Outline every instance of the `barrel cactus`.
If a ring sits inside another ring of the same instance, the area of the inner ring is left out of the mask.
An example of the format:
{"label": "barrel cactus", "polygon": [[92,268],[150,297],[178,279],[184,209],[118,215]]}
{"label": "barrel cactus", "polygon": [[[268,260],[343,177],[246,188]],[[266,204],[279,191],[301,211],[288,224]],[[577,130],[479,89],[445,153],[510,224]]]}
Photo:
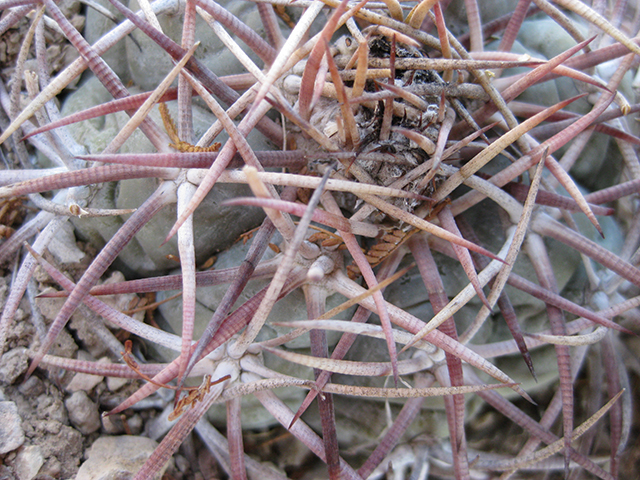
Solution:
{"label": "barrel cactus", "polygon": [[[24,198],[37,211],[0,245],[0,257],[6,266],[19,258],[0,322],[0,354],[17,346],[11,332],[25,291],[38,318],[37,302],[56,301],[60,305],[24,355],[30,357],[24,378],[45,367],[138,381],[104,415],[119,414],[152,397],[163,398],[164,413],[148,425],[160,442],[134,478],[156,478],[194,430],[230,478],[504,478],[554,472],[572,478],[625,478],[624,452],[632,434],[630,375],[625,366],[639,305],[637,189],[640,179],[634,79],[639,54],[637,5],[569,0],[372,2],[159,0],[126,5],[114,0],[88,15],[91,27],[82,36],[55,1],[6,1],[3,32],[34,11],[10,79],[5,79],[0,95],[8,119],[0,140],[10,148],[9,167],[0,173],[2,199]],[[89,310],[105,321],[96,328],[115,364],[61,356],[50,353],[71,318]],[[251,435],[279,425],[316,459],[294,467],[277,457],[257,461],[245,447]],[[45,19],[62,31],[79,56],[51,79]],[[60,256],[46,254],[63,235],[91,244],[92,258],[71,272],[60,271]],[[153,326],[104,295],[138,299],[155,293],[145,311]],[[61,287],[34,298],[33,278]],[[123,272],[127,280],[102,282],[114,269]],[[105,6],[118,21],[116,27],[101,18]],[[64,91],[86,70],[75,91]]]}

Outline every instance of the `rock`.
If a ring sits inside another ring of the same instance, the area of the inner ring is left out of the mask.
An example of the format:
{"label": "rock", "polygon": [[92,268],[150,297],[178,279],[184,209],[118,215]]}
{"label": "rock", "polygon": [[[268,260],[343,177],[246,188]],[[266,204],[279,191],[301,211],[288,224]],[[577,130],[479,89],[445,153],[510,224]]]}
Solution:
{"label": "rock", "polygon": [[62,469],[60,461],[55,457],[49,457],[45,462],[44,466],[41,468],[40,473],[37,478],[39,480],[47,480],[61,478],[60,474],[61,474]]}
{"label": "rock", "polygon": [[82,433],[86,435],[96,431],[101,427],[100,417],[97,405],[93,403],[84,391],[76,391],[65,401],[65,405],[68,411],[69,418],[72,424]]}
{"label": "rock", "polygon": [[[42,315],[46,320],[53,321],[55,317],[59,311],[66,300],[66,298],[47,297],[40,296],[36,298],[36,304],[39,310]],[[50,288],[52,287],[47,287],[40,293],[45,294],[56,292],[56,289]]]}
{"label": "rock", "polygon": [[109,391],[114,392],[118,390],[131,381],[131,380],[127,378],[115,377],[107,377],[106,383]]}
{"label": "rock", "polygon": [[77,373],[66,388],[67,392],[72,392],[83,391],[87,392],[91,390],[102,381],[105,377],[100,376],[82,373]]}
{"label": "rock", "polygon": [[190,467],[190,463],[189,462],[184,456],[177,454],[175,457],[176,466],[178,470],[179,471],[184,474],[188,472]]}
{"label": "rock", "polygon": [[73,338],[69,332],[63,329],[58,335],[55,341],[49,354],[67,358],[74,358],[75,353],[78,349],[78,346]]}
{"label": "rock", "polygon": [[28,358],[26,353],[27,349],[23,347],[19,347],[9,351],[3,355],[0,360],[0,383],[8,385],[12,384],[24,372],[25,372],[28,366]]}
{"label": "rock", "polygon": [[140,414],[136,413],[126,420],[128,426],[131,434],[139,434],[142,432],[144,425],[144,421]]}
{"label": "rock", "polygon": [[31,376],[28,380],[21,384],[18,388],[21,393],[26,396],[35,397],[39,396],[45,392],[45,386],[39,378],[35,376]]}
{"label": "rock", "polygon": [[38,473],[45,461],[40,448],[36,446],[28,446],[21,449],[18,454],[13,463],[13,466],[19,480],[32,480]]}
{"label": "rock", "polygon": [[147,431],[146,433],[148,434],[150,438],[158,440],[166,434],[175,424],[178,421],[176,420],[169,421],[168,416],[173,412],[173,405],[167,405],[162,412],[162,413],[157,416],[148,422]]}
{"label": "rock", "polygon": [[66,264],[70,264],[80,262],[86,254],[77,247],[73,227],[69,222],[65,222],[60,227],[52,240],[47,247],[49,251],[59,263]]}
{"label": "rock", "polygon": [[0,454],[4,454],[16,449],[24,443],[25,437],[21,424],[22,421],[15,403],[8,401],[0,402]]}
{"label": "rock", "polygon": [[102,431],[108,434],[113,435],[124,433],[124,430],[121,419],[116,416],[104,416],[101,418],[102,426]]}
{"label": "rock", "polygon": [[[91,390],[103,380],[103,376],[94,375],[83,373],[76,373],[70,383],[64,388],[69,392],[83,391],[87,392]],[[94,359],[90,355],[82,351],[78,351],[78,359],[81,360],[93,361]],[[108,363],[108,359],[103,358],[97,362],[100,363]]]}
{"label": "rock", "polygon": [[[122,480],[132,478],[142,466],[157,446],[157,442],[146,437],[130,436],[117,436],[113,437],[101,437],[96,440],[88,452],[88,458],[81,466],[75,480]],[[166,464],[154,478],[160,479],[166,469]]]}

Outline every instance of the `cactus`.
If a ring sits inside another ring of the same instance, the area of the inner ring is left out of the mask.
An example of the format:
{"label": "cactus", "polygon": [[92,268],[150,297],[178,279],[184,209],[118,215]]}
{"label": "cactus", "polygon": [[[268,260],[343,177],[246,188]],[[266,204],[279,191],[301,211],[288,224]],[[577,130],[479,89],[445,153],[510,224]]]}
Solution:
{"label": "cactus", "polygon": [[[623,366],[639,300],[637,205],[631,197],[638,189],[637,129],[630,117],[639,109],[629,85],[639,56],[637,7],[619,1],[611,11],[574,0],[499,2],[438,2],[238,1],[222,6],[210,0],[144,2],[143,14],[110,0],[122,21],[98,38],[82,37],[53,0],[5,2],[4,30],[34,8],[35,14],[18,56],[12,81],[0,90],[2,105],[11,121],[0,137],[0,143],[10,144],[15,164],[0,174],[2,199],[27,196],[38,212],[0,244],[0,259],[7,264],[23,251],[0,321],[1,354],[19,304],[38,265],[62,290],[47,295],[66,299],[37,345],[31,349],[26,378],[41,366],[145,381],[141,387],[106,414],[119,414],[160,389],[175,390],[175,400],[165,413],[173,426],[134,478],[154,478],[194,429],[214,453],[230,478],[287,477],[245,454],[243,432],[279,423],[324,464],[327,478],[381,478],[392,465],[401,479],[403,462],[411,466],[411,478],[500,478],[554,471],[571,478],[624,478],[620,461],[631,433],[629,375]],[[82,306],[157,349],[156,365],[137,359],[129,340],[121,346],[120,364],[106,364],[50,355],[50,350],[74,313]],[[78,236],[92,241],[98,250],[84,272],[73,282],[42,254],[70,219]],[[103,302],[101,295],[152,293],[167,300],[154,313],[176,332],[149,326]],[[43,14],[54,21],[80,56],[49,79]],[[55,98],[87,68],[92,76],[64,101],[61,115]],[[113,264],[133,278],[127,281],[98,285]],[[38,77],[24,66],[33,42]],[[197,268],[221,250],[215,270]],[[173,264],[166,256],[179,258],[179,272],[165,275]],[[226,439],[206,420],[226,424]],[[595,445],[595,433],[607,437],[607,445]],[[29,151],[37,153],[38,168],[31,168]],[[232,243],[253,226],[244,243]],[[481,427],[483,418],[500,431]]]}

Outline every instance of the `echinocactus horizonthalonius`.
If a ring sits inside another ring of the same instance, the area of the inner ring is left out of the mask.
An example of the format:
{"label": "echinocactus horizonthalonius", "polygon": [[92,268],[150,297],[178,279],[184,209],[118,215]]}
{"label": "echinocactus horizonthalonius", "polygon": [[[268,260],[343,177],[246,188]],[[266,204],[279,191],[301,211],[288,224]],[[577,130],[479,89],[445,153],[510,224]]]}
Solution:
{"label": "echinocactus horizonthalonius", "polygon": [[[318,1],[230,2],[161,0],[127,7],[116,1],[96,7],[102,16],[107,4],[117,27],[91,13],[84,38],[55,2],[5,1],[1,32],[23,25],[20,45],[0,94],[6,116],[2,137],[9,167],[2,172],[6,240],[0,247],[0,258],[13,273],[0,324],[3,363],[16,366],[4,378],[3,399],[24,417],[35,379],[53,393],[45,372],[60,382],[59,370],[139,381],[126,385],[96,381],[65,399],[72,425],[85,435],[129,433],[127,421],[117,428],[115,413],[131,419],[144,402],[164,412],[146,423],[146,434],[161,441],[142,466],[128,467],[136,479],[158,477],[184,441],[184,456],[194,455],[193,429],[230,478],[504,478],[553,472],[573,478],[626,478],[625,448],[632,434],[630,374],[626,367],[639,301],[637,201],[639,175],[633,82],[640,49],[631,39],[638,33],[640,14],[626,2],[586,4],[576,0],[491,2],[356,2]],[[262,464],[249,454],[253,436],[279,424],[319,461],[290,461],[271,452]],[[24,434],[5,448],[6,463],[17,469],[27,448],[43,457],[42,475],[56,473],[41,436]],[[49,28],[62,32],[79,56],[51,78]],[[98,401],[110,414],[91,428],[78,424],[74,404]],[[109,439],[100,438],[77,476],[92,479],[92,469]],[[171,476],[206,476],[199,465],[176,462]],[[13,233],[21,204],[33,211]],[[73,436],[65,415],[59,415],[56,428]],[[72,358],[51,354],[67,341]],[[81,352],[64,330],[70,320]],[[58,95],[88,69],[73,91]],[[34,322],[33,340],[25,332],[29,320]],[[68,465],[57,470],[71,477]]]}

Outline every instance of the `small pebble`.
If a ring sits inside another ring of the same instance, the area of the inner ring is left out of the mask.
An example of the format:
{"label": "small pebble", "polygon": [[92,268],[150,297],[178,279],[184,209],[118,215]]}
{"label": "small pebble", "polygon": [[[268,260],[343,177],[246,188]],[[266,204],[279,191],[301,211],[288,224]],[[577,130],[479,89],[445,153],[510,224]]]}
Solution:
{"label": "small pebble", "polygon": [[21,425],[22,421],[18,413],[17,405],[14,402],[4,401],[0,403],[0,454],[4,454],[16,449],[24,443],[25,439],[24,432]]}
{"label": "small pebble", "polygon": [[122,423],[120,419],[113,416],[103,416],[101,419],[103,432],[110,435],[114,435],[124,433],[124,429]]}
{"label": "small pebble", "polygon": [[43,383],[37,376],[32,376],[17,388],[23,395],[33,397],[37,397],[45,392],[45,387]]}
{"label": "small pebble", "polygon": [[91,390],[102,381],[105,377],[81,373],[77,373],[73,378],[66,388],[67,391],[70,392],[85,391],[86,392]]}
{"label": "small pebble", "polygon": [[118,390],[131,381],[131,379],[118,377],[107,377],[106,382],[107,387],[109,391],[114,392]]}
{"label": "small pebble", "polygon": [[95,405],[84,391],[76,391],[69,398],[65,400],[65,405],[68,411],[69,419],[74,427],[76,427],[82,433],[86,435],[96,431],[101,427],[100,417],[97,405]]}
{"label": "small pebble", "polygon": [[[101,437],[96,440],[88,452],[88,458],[81,466],[75,480],[109,480],[132,477],[142,466],[157,446],[157,442],[145,437],[133,436],[115,436],[113,437]],[[166,464],[154,478],[160,479],[168,466]]]}
{"label": "small pebble", "polygon": [[70,264],[80,262],[86,254],[76,246],[76,240],[72,225],[69,223],[64,223],[59,229],[48,246],[49,251],[60,264]]}
{"label": "small pebble", "polygon": [[143,428],[143,421],[142,417],[138,414],[134,414],[134,415],[127,419],[127,424],[132,434],[138,434],[142,432]]}
{"label": "small pebble", "polygon": [[[65,389],[70,393],[81,390],[87,392],[91,391],[96,386],[105,378],[102,376],[83,373],[76,373]],[[78,352],[78,360],[94,361],[94,358],[88,353],[82,350]],[[98,361],[98,363],[109,363],[109,359],[103,358]]]}
{"label": "small pebble", "polygon": [[60,461],[56,457],[52,456],[47,459],[44,466],[42,467],[40,472],[39,479],[52,478],[60,478],[62,470],[62,466]]}
{"label": "small pebble", "polygon": [[176,463],[176,468],[182,473],[186,473],[189,469],[190,465],[188,460],[183,456],[178,454],[174,455],[174,459]]}
{"label": "small pebble", "polygon": [[7,385],[13,384],[20,375],[25,372],[28,366],[28,358],[26,353],[27,349],[24,347],[19,347],[9,351],[0,357],[0,383]]}
{"label": "small pebble", "polygon": [[44,458],[40,448],[37,446],[28,446],[21,449],[14,461],[14,469],[19,480],[31,480],[36,477],[40,469],[44,463]]}

